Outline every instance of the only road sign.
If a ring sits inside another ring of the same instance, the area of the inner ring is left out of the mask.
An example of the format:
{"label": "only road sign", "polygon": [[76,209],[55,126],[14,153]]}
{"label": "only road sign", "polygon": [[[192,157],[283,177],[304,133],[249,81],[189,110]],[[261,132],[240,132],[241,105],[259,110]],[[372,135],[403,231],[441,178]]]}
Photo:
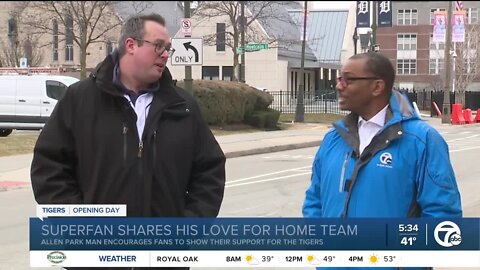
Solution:
{"label": "only road sign", "polygon": [[196,65],[203,65],[203,42],[202,38],[172,38],[172,48],[175,50],[171,57],[171,65],[181,65],[185,66]]}

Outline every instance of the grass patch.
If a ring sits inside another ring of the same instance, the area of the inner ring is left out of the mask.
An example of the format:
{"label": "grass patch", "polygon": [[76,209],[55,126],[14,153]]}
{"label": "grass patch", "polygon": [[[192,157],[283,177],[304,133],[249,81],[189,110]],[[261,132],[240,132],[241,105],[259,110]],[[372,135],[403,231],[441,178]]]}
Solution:
{"label": "grass patch", "polygon": [[[343,118],[344,116],[345,115],[331,114],[305,114],[304,117],[304,122],[309,123],[332,123],[337,121]],[[294,121],[295,118],[295,114],[286,114],[282,113],[280,116],[279,122],[290,122]]]}
{"label": "grass patch", "polygon": [[[39,132],[32,133],[30,132],[26,133],[25,134],[23,130],[18,133],[15,132],[6,137],[0,137],[0,156],[7,156],[25,154],[33,153],[34,147],[39,135]],[[215,136],[219,136],[237,134],[257,132],[260,132],[264,130],[257,129],[251,126],[244,124],[231,124],[233,125],[219,126],[210,126],[212,132]]]}
{"label": "grass patch", "polygon": [[4,156],[24,154],[32,153],[39,134],[12,134],[6,137],[0,137],[0,156]]}
{"label": "grass patch", "polygon": [[[17,134],[15,130],[13,133],[6,137],[0,137],[0,157],[17,155],[28,154],[33,153],[33,149],[38,138],[39,132],[29,132],[25,134],[25,131],[21,131]],[[236,124],[234,125],[227,125],[223,127],[219,126],[211,126],[210,128],[215,136],[221,136],[226,135],[247,133],[264,131],[251,126],[243,124]]]}
{"label": "grass patch", "polygon": [[[0,137],[0,156],[7,156],[25,154],[33,153],[34,147],[39,135],[39,132],[29,132],[21,131],[17,134],[15,130],[12,134],[6,137]],[[238,123],[240,124],[233,124],[222,126],[210,126],[212,133],[216,136],[221,136],[228,135],[249,133],[258,132],[263,132],[267,130],[265,130],[256,128],[246,124]],[[277,125],[279,130],[283,130],[292,128],[288,125],[280,122]]]}

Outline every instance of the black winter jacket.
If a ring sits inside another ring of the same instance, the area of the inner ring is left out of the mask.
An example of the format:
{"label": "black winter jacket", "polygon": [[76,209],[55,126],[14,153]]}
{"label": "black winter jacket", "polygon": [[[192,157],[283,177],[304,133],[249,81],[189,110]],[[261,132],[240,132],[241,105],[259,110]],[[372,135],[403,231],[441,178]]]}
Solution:
{"label": "black winter jacket", "polygon": [[166,67],[159,82],[160,88],[155,93],[146,122],[142,140],[138,139],[136,124],[136,114],[125,98],[122,91],[111,83],[115,62],[109,55],[88,78],[70,86],[65,96],[57,103],[56,107],[41,133],[35,146],[31,172],[31,180],[36,201],[40,204],[127,204],[127,216],[148,217],[217,217],[223,197],[225,181],[225,156],[210,130],[202,118],[199,108],[192,96],[184,90],[173,85],[171,74]]}

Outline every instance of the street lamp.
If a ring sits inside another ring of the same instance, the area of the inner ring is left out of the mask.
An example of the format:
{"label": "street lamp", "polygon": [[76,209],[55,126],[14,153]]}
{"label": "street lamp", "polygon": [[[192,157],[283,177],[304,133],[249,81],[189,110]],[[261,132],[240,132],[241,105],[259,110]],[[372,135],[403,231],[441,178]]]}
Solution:
{"label": "street lamp", "polygon": [[453,75],[453,77],[452,81],[453,81],[452,87],[452,91],[454,94],[455,90],[456,76],[456,71],[455,73],[456,67],[456,58],[457,56],[455,48],[455,42],[454,45],[454,50],[452,51],[450,51],[450,53],[453,59],[452,63],[453,63],[452,71]]}
{"label": "street lamp", "polygon": [[[444,90],[444,96],[442,110],[442,120],[441,122],[446,124],[451,122],[451,102],[450,98],[451,76],[451,57],[450,53],[452,38],[452,27],[451,23],[447,23],[446,36],[445,48],[444,53],[445,71]],[[452,18],[452,1],[448,1],[448,12],[447,18]]]}

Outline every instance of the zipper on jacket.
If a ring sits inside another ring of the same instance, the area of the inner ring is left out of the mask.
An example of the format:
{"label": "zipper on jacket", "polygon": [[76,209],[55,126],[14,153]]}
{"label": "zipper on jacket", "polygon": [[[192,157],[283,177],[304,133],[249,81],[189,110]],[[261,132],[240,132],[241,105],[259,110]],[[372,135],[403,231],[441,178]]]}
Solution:
{"label": "zipper on jacket", "polygon": [[155,130],[153,134],[153,166],[157,165],[156,164],[156,155],[157,149],[156,144],[157,130]]}
{"label": "zipper on jacket", "polygon": [[123,127],[123,157],[124,163],[126,163],[127,157],[127,134],[128,128],[124,122]]}
{"label": "zipper on jacket", "polygon": [[345,190],[344,187],[345,176],[346,166],[350,157],[351,153],[352,152],[348,152],[345,156],[345,160],[344,160],[341,172],[340,179],[339,192],[343,192]]}
{"label": "zipper on jacket", "polygon": [[143,141],[140,140],[139,142],[138,153],[138,158],[141,158],[142,157],[143,149]]}
{"label": "zipper on jacket", "polygon": [[143,165],[144,167],[143,157],[142,157],[144,145],[143,144],[143,140],[139,140],[138,153],[138,165],[137,163],[138,169],[138,175],[139,183],[136,188],[137,188],[137,202],[139,206],[138,208],[141,214],[141,216],[146,216],[146,210],[144,189],[145,183],[144,170]]}

